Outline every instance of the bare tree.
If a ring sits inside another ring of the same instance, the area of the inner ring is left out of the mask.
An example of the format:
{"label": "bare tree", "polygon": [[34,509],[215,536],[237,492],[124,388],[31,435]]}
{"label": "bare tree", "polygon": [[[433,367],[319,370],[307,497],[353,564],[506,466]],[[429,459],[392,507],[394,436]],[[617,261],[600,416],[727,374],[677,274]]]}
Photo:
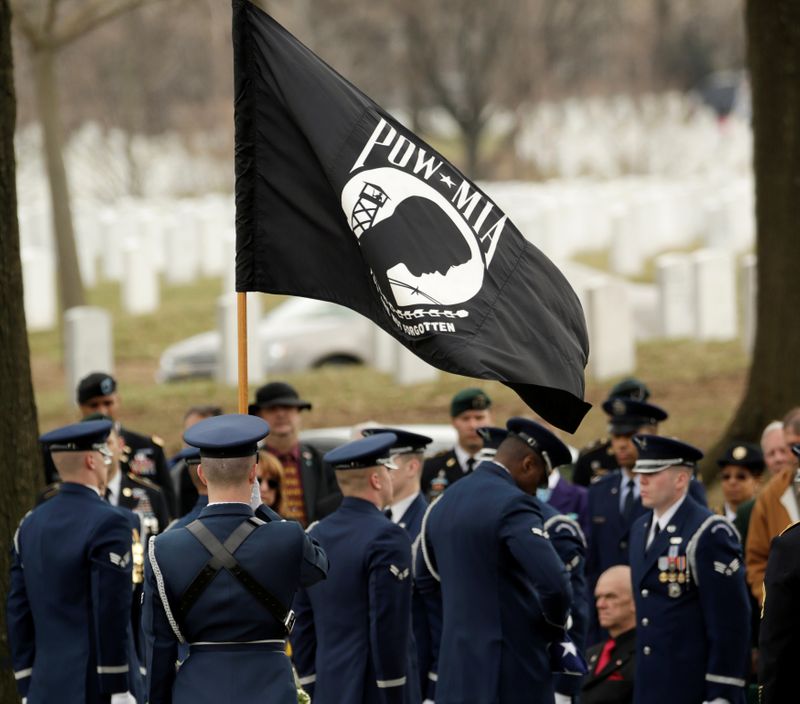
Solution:
{"label": "bare tree", "polygon": [[[8,0],[0,0],[0,233],[0,364],[0,396],[3,400],[3,411],[0,415],[0,455],[8,459],[2,465],[2,491],[0,495],[0,544],[7,547],[0,551],[0,594],[4,605],[8,587],[9,567],[9,547],[20,518],[34,502],[36,488],[42,475],[41,456],[37,441],[37,422],[30,368],[28,343],[23,305],[22,278],[17,214],[14,141],[16,112],[10,32],[11,14]],[[0,702],[17,701],[16,686],[10,667],[4,667],[0,682]],[[8,662],[9,648],[6,635],[5,608],[0,610],[0,661]]]}
{"label": "bare tree", "polygon": [[37,111],[42,128],[44,157],[47,169],[57,256],[61,310],[84,304],[85,297],[78,264],[67,176],[63,158],[63,137],[59,106],[58,83],[56,72],[57,60],[62,50],[98,27],[131,10],[153,0],[10,0],[15,22],[31,54],[33,63]]}
{"label": "bare tree", "polygon": [[[797,224],[800,220],[800,85],[796,70],[800,63],[800,5],[794,0],[748,0],[746,7],[747,54],[752,86],[758,270],[757,330],[747,387],[740,405],[726,432],[709,455],[710,460],[717,456],[724,445],[733,440],[757,440],[768,422],[783,415],[800,401],[800,367],[794,359],[799,333],[794,314],[800,307],[800,277],[797,265]],[[709,461],[703,474],[711,477],[715,469]]]}

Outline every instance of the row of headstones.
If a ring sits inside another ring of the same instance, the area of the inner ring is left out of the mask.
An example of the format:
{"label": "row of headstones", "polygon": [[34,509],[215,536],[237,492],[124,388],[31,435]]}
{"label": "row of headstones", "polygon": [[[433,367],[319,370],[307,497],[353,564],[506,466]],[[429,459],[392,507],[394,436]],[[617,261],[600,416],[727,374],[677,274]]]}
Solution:
{"label": "row of headstones", "polygon": [[708,247],[744,252],[752,246],[755,230],[752,182],[749,176],[730,181],[717,182],[711,178],[684,181],[631,179],[592,184],[580,182],[536,185],[524,183],[484,184],[488,193],[508,215],[525,237],[553,259],[564,259],[586,250],[608,250],[610,271],[620,275],[636,275],[642,271],[647,260],[660,252],[701,242]]}
{"label": "row of headstones", "polygon": [[[74,390],[81,378],[94,371],[102,370],[112,372],[114,364],[112,318],[108,311],[98,307],[82,306],[67,310],[64,315],[64,353],[65,389],[68,401],[74,400]],[[391,374],[396,384],[407,385],[435,380],[438,374],[436,369],[419,358],[375,325],[373,329],[371,358],[374,366],[380,371]],[[218,352],[215,373],[216,382],[228,386],[235,386],[238,382],[238,313],[235,293],[219,296],[217,303],[217,327],[221,342]],[[259,297],[250,295],[247,300],[247,325],[249,333],[247,337],[248,375],[249,384],[257,384],[264,380],[268,371],[264,364],[260,337],[256,332],[262,316],[262,310]]]}
{"label": "row of headstones", "polygon": [[[738,272],[739,288],[737,284],[736,258],[730,253],[706,249],[687,254],[668,254],[657,257],[657,304],[660,327],[659,337],[665,339],[694,339],[700,341],[730,341],[740,337],[745,351],[749,353],[752,349],[756,326],[756,256],[749,253],[740,259]],[[590,342],[589,372],[597,381],[635,372],[636,366],[636,335],[630,286],[608,277],[599,277],[588,282],[579,293],[584,306]],[[737,287],[741,292],[741,298],[737,297]],[[740,331],[740,299],[742,327]]]}

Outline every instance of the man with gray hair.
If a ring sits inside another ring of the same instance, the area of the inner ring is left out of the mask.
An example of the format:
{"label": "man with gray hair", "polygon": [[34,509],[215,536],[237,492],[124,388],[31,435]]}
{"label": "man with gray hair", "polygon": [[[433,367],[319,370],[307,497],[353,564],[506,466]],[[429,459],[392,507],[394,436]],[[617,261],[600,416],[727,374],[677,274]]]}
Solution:
{"label": "man with gray hair", "polygon": [[[194,522],[166,532],[151,541],[146,568],[143,621],[146,642],[149,704],[195,703],[234,704],[263,701],[278,704],[296,704],[297,696],[291,664],[286,654],[286,637],[293,627],[294,613],[289,609],[297,589],[325,579],[328,567],[327,557],[296,521],[284,521],[268,509],[254,514],[251,505],[257,470],[257,442],[269,433],[268,423],[254,416],[226,415],[204,419],[185,432],[185,442],[200,449],[199,479],[208,487],[208,504]],[[189,655],[177,671],[175,667],[179,645],[189,646]]]}
{"label": "man with gray hair", "polygon": [[[775,430],[770,432],[768,448],[764,452],[767,465],[771,472],[785,452],[787,459],[783,460],[759,495],[754,504],[749,524],[745,549],[748,582],[753,596],[761,603],[764,577],[772,539],[779,535],[786,527],[800,519],[800,506],[798,502],[798,491],[800,487],[797,460],[791,452],[790,446],[800,441],[800,407],[796,407],[787,413],[782,422],[782,436]],[[780,453],[774,443],[780,443],[782,438],[782,445]]]}

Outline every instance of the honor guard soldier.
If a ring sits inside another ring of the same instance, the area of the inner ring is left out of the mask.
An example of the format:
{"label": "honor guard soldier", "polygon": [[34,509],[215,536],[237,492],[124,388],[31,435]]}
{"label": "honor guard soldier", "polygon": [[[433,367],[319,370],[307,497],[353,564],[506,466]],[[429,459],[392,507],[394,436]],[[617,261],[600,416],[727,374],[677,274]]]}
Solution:
{"label": "honor guard soldier", "polygon": [[[632,438],[638,433],[653,433],[660,422],[666,421],[668,414],[656,405],[619,397],[611,397],[603,405],[603,410],[609,415],[609,433],[618,468],[590,484],[588,505],[591,524],[587,565],[587,580],[591,595],[599,575],[611,566],[629,563],[629,534],[632,523],[646,511],[641,504],[638,476],[632,471],[637,459],[637,448]],[[592,603],[588,640],[590,645],[600,641],[604,636],[598,625],[596,612]],[[690,485],[690,496],[705,505],[705,493],[698,481],[692,481]]]}
{"label": "honor guard soldier", "polygon": [[[596,478],[604,475],[618,467],[613,449],[612,450],[610,437],[606,436],[595,441],[581,450],[573,471],[572,480],[577,485],[587,486]],[[650,391],[644,383],[636,378],[631,377],[623,380],[614,386],[609,393],[609,399],[616,398],[623,398],[645,402],[650,398]]]}
{"label": "honor guard soldier", "polygon": [[176,454],[176,458],[184,463],[187,474],[196,490],[197,496],[195,503],[189,512],[181,518],[172,522],[168,529],[184,527],[199,517],[201,512],[208,504],[208,492],[207,488],[200,480],[198,474],[198,467],[201,461],[200,449],[193,447],[186,447]]}
{"label": "honor guard soldier", "polygon": [[478,455],[482,447],[482,441],[477,432],[477,428],[492,425],[491,400],[483,390],[476,388],[468,388],[457,393],[452,399],[450,409],[451,421],[457,433],[457,442],[453,449],[430,458],[424,464],[422,476],[422,489],[431,500],[439,496],[452,484],[471,472],[479,461]]}
{"label": "honor guard soldier", "polygon": [[500,445],[493,460],[481,462],[474,472],[446,491],[426,512],[417,553],[423,557],[424,569],[416,570],[420,590],[431,591],[433,579],[440,581],[443,625],[438,662],[436,704],[509,704],[523,697],[528,704],[552,704],[554,698],[550,643],[564,641],[572,595],[567,571],[546,534],[541,504],[532,496],[546,471],[545,465],[561,461],[562,443],[544,427],[527,419],[513,418],[507,422],[508,436]]}
{"label": "honor guard soldier", "polygon": [[[556,507],[538,498],[538,489],[536,500],[542,512],[545,531],[569,575],[573,597],[571,605],[572,625],[569,630],[569,638],[583,654],[589,613],[585,573],[587,542],[579,524],[574,518],[560,513]],[[546,484],[555,469],[571,461],[571,452],[555,435],[548,438],[550,448],[542,458],[543,471],[539,486]],[[554,687],[556,695],[556,704],[569,703],[581,688],[581,676],[558,674],[554,678]],[[477,430],[484,440],[484,456],[491,460],[499,446],[508,436],[508,429],[490,427]]]}
{"label": "honor guard soldier", "polygon": [[43,435],[40,440],[49,450],[63,484],[57,494],[30,512],[22,521],[13,541],[11,575],[7,603],[7,620],[12,663],[20,695],[32,704],[104,704],[112,701],[144,701],[131,630],[132,559],[130,518],[100,498],[100,487],[104,486],[111,455],[106,442],[113,423],[100,420],[66,426]]}
{"label": "honor guard soldier", "polygon": [[[797,607],[797,598],[800,591],[800,522],[796,522],[784,530],[781,535],[772,540],[764,584],[764,599],[760,631],[759,676],[761,704],[780,704],[797,700],[797,682],[795,669],[800,648],[800,612]],[[800,444],[794,444],[791,451],[800,459]]]}
{"label": "honor guard soldier", "polygon": [[[361,430],[365,437],[384,432],[393,432],[397,437],[397,445],[389,449],[391,462],[397,467],[389,473],[392,485],[392,504],[384,511],[388,518],[406,531],[412,544],[416,541],[421,529],[422,520],[428,505],[421,491],[421,473],[425,448],[433,441],[430,437],[408,431],[391,428],[372,427]],[[435,696],[435,680],[430,678],[435,669],[432,647],[433,630],[438,633],[441,626],[430,624],[424,601],[418,590],[412,590],[412,625],[417,657],[417,671],[419,676],[421,692],[426,699],[433,700]]]}
{"label": "honor guard soldier", "polygon": [[326,453],[325,459],[333,468],[344,498],[340,507],[332,514],[309,528],[309,532],[327,552],[332,564],[327,581],[299,593],[296,602],[297,622],[292,638],[293,655],[301,684],[307,689],[315,704],[420,704],[420,691],[411,645],[411,543],[405,531],[385,517],[382,508],[392,503],[392,487],[389,472],[391,448],[398,446],[397,434],[385,432],[351,442]]}
{"label": "honor guard soldier", "polygon": [[636,521],[631,531],[630,559],[637,620],[637,647],[634,704],[672,704],[677,701],[688,704],[744,704],[744,686],[750,658],[750,609],[744,575],[743,558],[738,535],[728,520],[711,512],[687,496],[694,465],[703,455],[698,449],[674,439],[641,434],[635,438],[638,450],[638,459],[634,471],[639,475],[642,503],[648,511]]}
{"label": "honor guard soldier", "polygon": [[[296,704],[297,692],[285,640],[295,618],[289,608],[297,588],[325,579],[328,559],[296,522],[282,520],[271,512],[258,513],[268,521],[255,516],[250,504],[256,473],[257,442],[270,432],[264,420],[244,415],[224,415],[203,420],[186,431],[184,441],[200,449],[199,477],[208,487],[209,502],[195,521],[182,528],[169,530],[150,541],[146,571],[143,617],[148,667],[148,700],[150,704],[236,704],[247,703]],[[178,646],[189,646],[189,654],[176,672]]]}

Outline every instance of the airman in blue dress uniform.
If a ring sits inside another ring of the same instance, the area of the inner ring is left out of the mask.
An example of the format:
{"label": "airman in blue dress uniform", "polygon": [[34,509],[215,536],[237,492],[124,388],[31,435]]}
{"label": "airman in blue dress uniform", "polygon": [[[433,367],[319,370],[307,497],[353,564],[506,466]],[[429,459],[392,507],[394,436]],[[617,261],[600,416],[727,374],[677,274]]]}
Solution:
{"label": "airman in blue dress uniform", "polygon": [[[391,461],[398,467],[390,472],[393,496],[391,505],[386,509],[387,517],[406,531],[413,546],[419,535],[423,517],[428,506],[421,489],[421,473],[425,448],[433,441],[430,437],[401,429],[376,427],[363,429],[362,433],[367,436],[383,432],[393,432],[397,437],[397,446],[390,448]],[[435,696],[435,669],[432,642],[435,632],[440,632],[440,625],[431,623],[421,594],[415,588],[412,592],[412,624],[417,667],[423,699],[433,700]]]}
{"label": "airman in blue dress uniform", "polygon": [[420,704],[420,691],[411,645],[411,543],[405,531],[386,517],[381,509],[392,502],[392,488],[388,467],[394,467],[390,457],[392,448],[398,446],[397,434],[386,432],[357,440],[334,449],[325,455],[325,460],[334,468],[344,499],[336,511],[308,529],[330,556],[331,568],[327,581],[300,592],[295,603],[297,618],[292,640],[294,660],[301,683],[310,693],[315,704]]}
{"label": "airman in blue dress uniform", "polygon": [[12,661],[19,693],[31,704],[107,704],[113,695],[129,692],[142,702],[138,659],[135,655],[131,630],[132,540],[129,518],[101,498],[100,489],[104,487],[111,454],[105,442],[113,423],[100,420],[70,425],[50,432],[39,438],[52,454],[53,461],[63,481],[57,495],[34,509],[22,521],[13,542],[11,575],[7,604],[7,620]]}
{"label": "airman in blue dress uniform", "polygon": [[741,546],[737,532],[729,521],[695,502],[687,495],[694,465],[703,455],[696,448],[674,439],[648,435],[635,436],[639,456],[634,471],[640,475],[641,498],[648,512],[637,520],[631,530],[630,560],[637,619],[637,647],[634,704],[743,704],[750,653],[750,611]]}
{"label": "airman in blue dress uniform", "polygon": [[[618,468],[606,474],[590,485],[588,502],[590,519],[589,550],[586,568],[590,607],[590,623],[587,643],[591,645],[602,640],[604,636],[598,625],[593,598],[594,588],[600,575],[611,566],[620,564],[627,565],[629,558],[630,529],[636,519],[645,513],[639,494],[639,479],[633,471],[637,456],[636,447],[632,439],[636,433],[654,433],[659,423],[667,419],[667,413],[658,406],[633,399],[612,396],[603,405],[603,410],[609,415],[609,433]],[[699,482],[693,481],[690,486],[690,495],[705,506],[705,494]]]}
{"label": "airman in blue dress uniform", "polygon": [[438,662],[436,704],[504,704],[524,700],[530,704],[552,704],[554,697],[550,643],[564,641],[572,598],[568,574],[545,531],[541,504],[532,495],[546,474],[546,465],[561,464],[562,443],[544,427],[527,419],[513,418],[507,422],[508,438],[501,443],[493,460],[481,462],[475,471],[448,489],[441,498],[431,505],[424,519],[419,548],[426,568],[416,570],[419,590],[429,593],[437,579],[441,585],[443,625]]}
{"label": "airman in blue dress uniform", "polygon": [[[260,512],[256,518],[250,504],[256,473],[257,441],[268,435],[268,423],[249,415],[223,415],[200,421],[185,432],[184,441],[200,449],[201,462],[197,472],[208,488],[209,502],[196,520],[184,527],[169,530],[150,541],[146,574],[143,615],[148,667],[149,704],[257,704],[296,704],[297,696],[291,665],[285,651],[287,633],[291,630],[293,614],[288,608],[298,588],[324,579],[328,565],[324,552],[307,536],[298,523],[280,520],[274,513]],[[189,655],[176,671],[177,647],[189,644]]]}

